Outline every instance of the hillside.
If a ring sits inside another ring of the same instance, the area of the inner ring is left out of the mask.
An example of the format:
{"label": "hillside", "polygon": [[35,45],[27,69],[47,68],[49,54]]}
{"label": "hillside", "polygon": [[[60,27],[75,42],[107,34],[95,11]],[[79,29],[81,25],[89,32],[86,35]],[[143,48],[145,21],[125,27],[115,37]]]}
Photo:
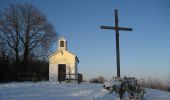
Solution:
{"label": "hillside", "polygon": [[[110,94],[108,94],[108,91],[102,88],[102,84],[86,83],[76,84],[78,83],[66,83],[60,84],[53,82],[39,82],[35,83],[29,82],[25,82],[21,83],[8,83],[0,84],[0,100],[119,100],[118,97],[118,95],[114,93]],[[146,93],[144,97],[144,100],[170,100],[170,92],[167,92],[158,90],[150,89],[146,89]],[[127,97],[128,96],[125,96],[125,100],[128,100]]]}

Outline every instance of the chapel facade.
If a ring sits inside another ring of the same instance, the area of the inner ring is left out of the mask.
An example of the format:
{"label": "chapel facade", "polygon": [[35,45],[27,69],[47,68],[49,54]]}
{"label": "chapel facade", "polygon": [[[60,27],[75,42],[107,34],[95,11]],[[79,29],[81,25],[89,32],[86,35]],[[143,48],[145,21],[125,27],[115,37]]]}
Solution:
{"label": "chapel facade", "polygon": [[[78,65],[79,61],[78,57],[74,54],[68,51],[67,48],[67,40],[63,37],[58,40],[58,48],[55,52],[50,55],[49,56],[49,81],[60,81],[60,82],[65,80],[66,78],[73,79],[78,79]],[[68,75],[70,76],[67,76]]]}

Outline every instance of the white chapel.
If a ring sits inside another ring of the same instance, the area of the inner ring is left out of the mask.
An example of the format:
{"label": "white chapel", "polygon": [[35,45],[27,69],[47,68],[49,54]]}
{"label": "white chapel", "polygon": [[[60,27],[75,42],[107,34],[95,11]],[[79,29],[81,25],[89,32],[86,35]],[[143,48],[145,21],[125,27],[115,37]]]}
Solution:
{"label": "white chapel", "polygon": [[49,56],[49,81],[64,81],[63,78],[64,76],[64,78],[68,77],[64,74],[68,74],[73,76],[69,76],[69,78],[75,79],[77,78],[76,74],[78,74],[78,65],[79,61],[78,57],[74,54],[68,51],[67,48],[67,40],[63,37],[58,40],[58,48],[55,52],[50,55]]}

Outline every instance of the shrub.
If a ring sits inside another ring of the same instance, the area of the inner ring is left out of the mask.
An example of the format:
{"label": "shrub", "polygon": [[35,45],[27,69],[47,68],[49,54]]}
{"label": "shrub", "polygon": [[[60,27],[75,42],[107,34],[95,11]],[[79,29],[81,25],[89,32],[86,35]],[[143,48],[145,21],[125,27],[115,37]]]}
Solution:
{"label": "shrub", "polygon": [[107,80],[102,76],[98,76],[97,78],[90,79],[89,83],[90,82],[91,83],[103,83]]}

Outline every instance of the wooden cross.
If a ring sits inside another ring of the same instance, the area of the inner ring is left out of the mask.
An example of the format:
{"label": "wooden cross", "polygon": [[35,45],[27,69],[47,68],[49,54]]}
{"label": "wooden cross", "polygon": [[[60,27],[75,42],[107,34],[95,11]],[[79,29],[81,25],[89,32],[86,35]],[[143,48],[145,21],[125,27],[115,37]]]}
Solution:
{"label": "wooden cross", "polygon": [[108,29],[115,30],[116,34],[116,51],[117,65],[117,76],[120,77],[120,57],[119,44],[119,32],[120,30],[127,31],[132,31],[132,28],[119,27],[118,22],[119,22],[118,17],[118,12],[116,8],[115,11],[115,27],[109,26],[101,26],[101,29]]}

